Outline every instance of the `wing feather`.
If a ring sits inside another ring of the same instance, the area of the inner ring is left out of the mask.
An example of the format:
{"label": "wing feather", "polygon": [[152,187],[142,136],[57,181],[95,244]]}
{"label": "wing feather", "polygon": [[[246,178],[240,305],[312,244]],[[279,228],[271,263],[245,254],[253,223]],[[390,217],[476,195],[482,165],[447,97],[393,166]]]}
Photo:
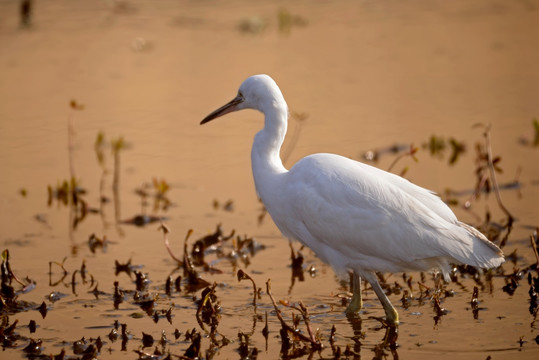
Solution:
{"label": "wing feather", "polygon": [[[286,207],[280,205],[278,214],[268,208],[276,224],[286,236],[299,240],[314,250],[317,255],[337,269],[360,267],[365,270],[398,272],[396,271],[426,269],[448,261],[444,258],[466,263],[474,245],[473,238],[477,236],[457,220],[451,209],[432,192],[411,183],[407,180],[374,167],[332,154],[316,154],[304,158],[291,169],[282,183],[283,193],[287,195]],[[493,245],[481,255],[485,259],[493,256],[497,247]]]}

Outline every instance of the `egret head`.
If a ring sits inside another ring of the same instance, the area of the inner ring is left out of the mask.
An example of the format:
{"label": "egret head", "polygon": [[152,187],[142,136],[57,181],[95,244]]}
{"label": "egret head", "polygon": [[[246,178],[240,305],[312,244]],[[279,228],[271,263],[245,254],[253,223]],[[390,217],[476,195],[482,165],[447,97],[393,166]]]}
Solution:
{"label": "egret head", "polygon": [[277,102],[284,102],[284,99],[280,90],[274,80],[267,75],[254,75],[246,79],[240,86],[237,96],[225,105],[214,111],[204,118],[200,124],[203,124],[226,114],[232,112],[244,109],[252,109],[264,112],[268,107],[272,106]]}

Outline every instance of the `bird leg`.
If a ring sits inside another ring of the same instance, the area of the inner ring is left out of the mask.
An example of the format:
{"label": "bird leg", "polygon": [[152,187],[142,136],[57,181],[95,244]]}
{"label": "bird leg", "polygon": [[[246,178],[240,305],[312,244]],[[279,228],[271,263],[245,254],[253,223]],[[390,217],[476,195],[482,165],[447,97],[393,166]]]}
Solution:
{"label": "bird leg", "polygon": [[352,289],[353,295],[350,303],[345,311],[346,315],[352,315],[356,313],[363,308],[363,304],[361,290],[361,277],[354,272],[352,274]]}
{"label": "bird leg", "polygon": [[387,326],[392,327],[397,327],[399,323],[399,318],[397,310],[393,306],[380,285],[375,275],[376,274],[369,273],[367,274],[363,274],[364,277],[371,285],[382,305],[385,311],[386,315],[386,320]]}

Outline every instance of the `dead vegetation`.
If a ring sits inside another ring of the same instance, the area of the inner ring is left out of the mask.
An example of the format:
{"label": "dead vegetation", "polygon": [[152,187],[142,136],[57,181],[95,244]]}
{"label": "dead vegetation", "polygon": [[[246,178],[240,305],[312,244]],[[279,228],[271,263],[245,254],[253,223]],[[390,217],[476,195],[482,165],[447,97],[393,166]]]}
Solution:
{"label": "dead vegetation", "polygon": [[[109,173],[105,149],[110,148],[113,160],[112,196],[114,200],[117,235],[120,239],[125,236],[120,227],[127,224],[142,227],[158,222],[170,260],[170,273],[165,279],[153,279],[144,269],[144,263],[134,263],[128,256],[116,261],[106,281],[99,283],[87,261],[82,260],[78,266],[66,265],[67,256],[61,261],[49,260],[49,291],[41,305],[22,300],[26,293],[36,289],[37,285],[29,277],[21,280],[13,273],[9,250],[2,252],[2,286],[0,296],[0,337],[4,349],[21,350],[28,358],[92,359],[112,351],[117,341],[121,351],[132,351],[141,359],[210,359],[218,357],[221,349],[232,346],[240,359],[256,359],[261,352],[268,351],[268,343],[278,343],[280,358],[360,358],[365,347],[373,352],[375,359],[398,358],[398,334],[395,329],[385,327],[383,319],[372,315],[371,310],[348,319],[354,333],[353,338],[340,336],[343,324],[329,324],[319,320],[320,305],[282,299],[271,292],[271,274],[253,274],[246,270],[256,262],[258,253],[266,249],[264,244],[249,235],[240,236],[235,229],[224,230],[219,222],[213,232],[191,241],[196,230],[188,229],[181,245],[176,247],[176,238],[166,223],[166,212],[175,205],[169,198],[171,187],[166,180],[155,177],[133,191],[140,200],[140,212],[125,221],[119,217],[120,153],[128,147],[122,137],[107,143],[104,133],[99,133],[95,143],[95,151],[102,173],[99,180],[100,204],[93,208],[87,199],[87,192],[75,178],[75,160],[72,154],[74,131],[72,113],[69,122],[70,179],[48,187],[48,205],[64,206],[69,208],[72,232],[90,214],[101,214],[105,230],[109,225],[104,206],[110,201],[105,181]],[[460,310],[446,305],[459,291],[469,294],[465,309],[470,312],[470,321],[478,321],[489,308],[482,303],[485,294],[496,296],[503,293],[513,296],[525,286],[531,322],[531,329],[535,329],[538,310],[539,277],[538,228],[530,236],[530,248],[536,263],[526,264],[517,250],[507,255],[507,265],[487,272],[466,266],[453,266],[450,283],[445,283],[439,274],[378,274],[381,285],[388,295],[400,298],[402,309],[413,309],[431,314],[433,328],[441,327],[449,313]],[[518,220],[502,201],[501,192],[517,191],[523,186],[517,176],[514,181],[500,184],[497,177],[502,174],[502,158],[493,151],[490,136],[490,127],[482,126],[483,138],[475,146],[475,184],[467,191],[447,190],[445,197],[450,206],[458,206],[475,215],[477,225],[491,240],[504,247],[511,242],[512,229]],[[137,308],[128,317],[105,324],[103,333],[96,338],[64,339],[58,348],[41,340],[40,321],[56,311],[54,304],[68,297],[77,297],[90,294],[99,309],[107,308],[117,315],[129,308]],[[244,299],[253,309],[253,329],[241,329],[234,337],[223,324],[228,318],[236,316],[233,310],[223,308],[223,299],[235,286],[215,282],[215,276],[228,273],[239,281],[250,281],[252,289]],[[452,165],[468,152],[468,145],[454,139],[433,136],[420,148]],[[292,294],[295,284],[317,276],[317,264],[306,263],[302,248],[295,250],[291,242],[288,264],[291,274],[288,295]],[[389,154],[395,156],[390,169],[408,157],[417,161],[418,148],[412,145],[397,145],[365,153],[365,159],[375,161]],[[98,257],[120,242],[99,229],[87,236],[88,252]],[[496,205],[505,218],[495,222],[488,210],[481,217],[474,212],[477,199],[495,195]],[[344,291],[334,295],[328,311],[342,312],[350,299],[350,292]],[[150,319],[160,329],[158,337],[150,329],[141,331],[134,322],[142,318]],[[32,310],[36,316],[23,328],[15,315]],[[192,317],[198,327],[179,330],[176,326],[179,319]],[[214,200],[213,209],[234,212],[234,199],[222,204]],[[369,333],[383,330],[384,334],[376,344],[364,345]],[[360,325],[367,319],[380,325],[366,330]],[[504,286],[498,288],[494,279],[503,279]],[[258,216],[258,223],[264,221],[265,209]],[[71,106],[78,111],[84,108],[75,102]],[[256,338],[261,335],[265,340],[265,348]],[[527,141],[524,146],[536,146],[536,141]],[[255,283],[264,281],[266,285],[264,290]],[[73,241],[75,252],[83,249]],[[519,346],[528,346],[521,336]],[[409,169],[405,167],[399,173],[404,176]],[[163,323],[175,330],[165,331]],[[296,115],[301,122],[307,115]],[[302,127],[298,121],[297,134]],[[127,284],[118,278],[129,279]]]}

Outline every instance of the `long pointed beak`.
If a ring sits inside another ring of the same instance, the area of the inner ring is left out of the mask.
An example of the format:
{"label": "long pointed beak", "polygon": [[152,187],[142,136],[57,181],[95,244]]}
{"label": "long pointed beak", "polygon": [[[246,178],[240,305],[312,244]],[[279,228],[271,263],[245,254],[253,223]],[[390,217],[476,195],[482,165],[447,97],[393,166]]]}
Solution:
{"label": "long pointed beak", "polygon": [[232,100],[223,106],[214,111],[205,117],[200,123],[201,125],[206,123],[212,120],[222,116],[226,114],[237,110],[237,106],[241,103],[242,103],[244,99],[239,95]]}

